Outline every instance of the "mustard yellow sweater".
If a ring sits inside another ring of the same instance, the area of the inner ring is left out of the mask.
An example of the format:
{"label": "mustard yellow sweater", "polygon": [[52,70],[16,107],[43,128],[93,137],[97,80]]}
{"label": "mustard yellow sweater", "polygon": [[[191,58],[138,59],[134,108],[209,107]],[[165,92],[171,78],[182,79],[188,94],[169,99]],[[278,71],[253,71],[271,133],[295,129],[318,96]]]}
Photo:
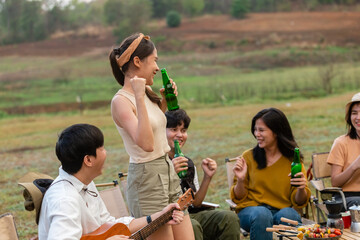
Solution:
{"label": "mustard yellow sweater", "polygon": [[[244,152],[242,156],[245,158],[247,165],[247,173],[244,184],[245,184],[246,194],[243,199],[236,199],[233,190],[238,178],[234,177],[234,183],[230,191],[230,197],[237,205],[236,210],[237,212],[246,207],[253,206],[257,206],[265,204],[280,209],[287,207],[292,207],[301,208],[306,206],[311,195],[310,189],[306,187],[308,198],[307,202],[302,205],[298,205],[295,201],[295,195],[297,191],[297,188],[290,186],[290,178],[288,175],[291,171],[291,161],[283,156],[276,162],[272,165],[263,169],[258,170],[257,164],[253,157],[252,150],[251,149]],[[302,171],[306,177],[307,175],[303,164]]]}

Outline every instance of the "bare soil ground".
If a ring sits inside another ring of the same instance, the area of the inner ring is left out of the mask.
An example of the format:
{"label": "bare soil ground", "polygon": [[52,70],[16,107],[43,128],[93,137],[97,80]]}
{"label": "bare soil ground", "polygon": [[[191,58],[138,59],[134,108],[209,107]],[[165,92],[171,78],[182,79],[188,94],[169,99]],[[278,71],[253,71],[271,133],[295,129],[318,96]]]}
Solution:
{"label": "bare soil ground", "polygon": [[[164,20],[157,22],[157,26],[151,35],[153,39],[160,38],[165,36],[165,40],[157,42],[157,47],[163,51],[171,50],[186,51],[223,51],[230,50],[235,47],[245,51],[268,48],[286,46],[312,47],[321,45],[356,46],[360,45],[360,12],[344,12],[299,12],[277,13],[259,13],[249,14],[246,19],[236,20],[226,15],[208,15],[191,19],[184,19],[180,27],[176,28],[168,28]],[[0,56],[8,56],[12,55],[23,56],[63,56],[68,57],[81,55],[99,51],[107,52],[111,47],[116,45],[116,39],[112,34],[111,29],[101,29],[90,33],[76,32],[57,34],[50,39],[39,42],[19,44],[0,47]],[[60,103],[46,106],[32,106],[4,109],[9,114],[24,114],[78,110],[78,103],[72,103],[68,104]],[[91,107],[104,105],[104,101],[97,103],[91,103]],[[15,78],[22,78],[17,74]]]}
{"label": "bare soil ground", "polygon": [[[181,26],[177,28],[167,28],[164,20],[158,23],[158,29],[152,32],[152,36],[165,36],[171,39],[176,39],[186,43],[183,47],[187,50],[205,50],[209,48],[200,48],[199,43],[203,41],[212,41],[217,42],[233,40],[238,41],[242,40],[260,47],[268,46],[272,44],[285,44],[290,45],[303,44],[315,44],[324,43],[338,45],[355,45],[360,43],[360,12],[289,12],[287,13],[259,13],[249,14],[246,19],[239,20],[233,19],[229,16],[225,15],[213,16],[215,15],[207,15],[196,18],[183,20]],[[33,56],[70,56],[82,54],[92,51],[97,48],[108,48],[114,45],[116,41],[112,34],[110,29],[106,31],[101,31],[98,35],[92,34],[87,37],[83,35],[76,37],[76,34],[71,34],[46,40],[40,42],[12,45],[0,47],[0,56],[12,55]]]}
{"label": "bare soil ground", "polygon": [[179,29],[162,29],[165,33],[176,34],[181,38],[187,40],[222,39],[236,39],[265,37],[270,34],[275,33],[289,40],[301,40],[318,41],[320,36],[332,42],[338,44],[345,44],[350,42],[359,43],[360,39],[360,12],[290,12],[288,13],[258,13],[250,14],[246,19],[240,20],[231,19],[229,16],[206,16],[193,20],[186,20]]}
{"label": "bare soil ground", "polygon": [[92,51],[97,48],[102,48],[111,46],[115,42],[115,38],[111,34],[111,32],[107,32],[106,35],[87,37],[82,37],[66,36],[59,38],[53,38],[38,42],[17,44],[5,46],[0,47],[0,56],[16,55],[21,56],[74,56],[87,53],[88,51]]}

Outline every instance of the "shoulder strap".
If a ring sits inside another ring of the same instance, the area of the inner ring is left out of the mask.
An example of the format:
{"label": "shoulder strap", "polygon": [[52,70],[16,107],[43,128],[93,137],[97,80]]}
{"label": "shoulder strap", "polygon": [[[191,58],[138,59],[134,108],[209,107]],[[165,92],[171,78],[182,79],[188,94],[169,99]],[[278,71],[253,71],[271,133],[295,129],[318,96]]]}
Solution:
{"label": "shoulder strap", "polygon": [[[36,181],[39,180],[44,180],[42,179],[36,179],[34,182],[34,184],[39,185],[41,185],[42,188],[40,189],[42,193],[42,198],[40,200],[39,210],[38,212],[40,213],[43,199],[46,193],[51,186],[57,183],[62,181],[66,181],[73,185],[69,180],[63,179],[62,179],[58,181],[54,182],[54,180],[46,179],[50,181],[48,181],[45,183],[42,181]],[[39,221],[39,219],[40,215],[41,214],[36,214],[36,222],[38,225]]]}
{"label": "shoulder strap", "polygon": [[189,158],[185,156],[188,160],[188,167],[187,174],[185,178],[181,179],[181,183],[180,183],[182,190],[185,193],[190,187],[195,193],[197,190],[194,183],[195,171],[195,169],[193,161]]}
{"label": "shoulder strap", "polygon": [[53,181],[51,185],[49,185],[49,186],[44,193],[45,194],[48,189],[55,184],[61,182],[61,181],[65,181],[69,182],[73,187],[75,185],[71,184],[73,183],[66,179],[61,179],[61,180],[54,182]]}

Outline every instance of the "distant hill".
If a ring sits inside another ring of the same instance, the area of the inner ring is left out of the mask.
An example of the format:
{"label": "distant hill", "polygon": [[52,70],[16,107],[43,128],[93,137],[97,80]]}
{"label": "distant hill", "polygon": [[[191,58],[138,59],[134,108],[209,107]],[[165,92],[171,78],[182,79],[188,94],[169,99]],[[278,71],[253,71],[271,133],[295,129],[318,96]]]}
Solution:
{"label": "distant hill", "polygon": [[[184,49],[195,49],[204,50],[207,48],[232,48],[241,45],[243,50],[276,45],[294,46],[311,46],[319,44],[328,44],[342,46],[357,46],[360,42],[360,12],[285,12],[281,13],[250,13],[246,19],[236,20],[224,15],[220,16],[207,15],[194,19],[186,19],[179,28],[167,28],[163,25],[154,35],[161,35],[184,42]],[[172,47],[164,44],[167,48]],[[213,46],[209,45],[213,42]]]}
{"label": "distant hill", "polygon": [[[184,19],[180,27],[176,28],[167,28],[164,20],[159,20],[153,23],[154,27],[150,35],[161,51],[213,51],[217,49],[231,49],[238,47],[244,50],[250,50],[272,46],[313,46],[319,44],[327,44],[341,46],[355,46],[360,44],[360,12],[286,12],[282,13],[250,13],[247,18],[242,20],[236,20],[226,15],[207,15],[190,19]],[[40,56],[51,55],[68,56],[82,54],[97,48],[105,48],[109,49],[116,44],[111,29],[89,27],[80,32],[57,33],[50,39],[39,42],[4,46],[0,47],[0,55],[29,55]]]}

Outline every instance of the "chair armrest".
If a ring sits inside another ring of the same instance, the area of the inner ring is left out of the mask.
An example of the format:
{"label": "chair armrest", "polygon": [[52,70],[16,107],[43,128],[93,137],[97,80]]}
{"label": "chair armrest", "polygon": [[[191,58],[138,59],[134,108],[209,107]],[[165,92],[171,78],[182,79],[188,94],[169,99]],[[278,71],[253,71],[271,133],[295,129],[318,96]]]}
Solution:
{"label": "chair armrest", "polygon": [[325,188],[321,191],[333,191],[337,192],[342,191],[342,188],[336,187],[327,187]]}
{"label": "chair armrest", "polygon": [[243,236],[246,237],[250,234],[242,228],[240,228],[240,231]]}
{"label": "chair armrest", "polygon": [[202,202],[200,206],[193,206],[193,205],[188,207],[189,214],[190,213],[195,213],[207,210],[215,210],[213,209],[217,208],[221,206],[218,204],[207,202]]}
{"label": "chair armrest", "polygon": [[322,180],[311,180],[310,182],[315,189],[319,191],[321,191],[325,189],[325,188],[324,184]]}
{"label": "chair armrest", "polygon": [[230,209],[234,210],[235,209],[237,205],[231,200],[229,199],[224,200],[229,204],[230,208]]}
{"label": "chair armrest", "polygon": [[221,206],[218,204],[212,203],[203,201],[201,205],[203,207],[207,207],[218,208]]}

